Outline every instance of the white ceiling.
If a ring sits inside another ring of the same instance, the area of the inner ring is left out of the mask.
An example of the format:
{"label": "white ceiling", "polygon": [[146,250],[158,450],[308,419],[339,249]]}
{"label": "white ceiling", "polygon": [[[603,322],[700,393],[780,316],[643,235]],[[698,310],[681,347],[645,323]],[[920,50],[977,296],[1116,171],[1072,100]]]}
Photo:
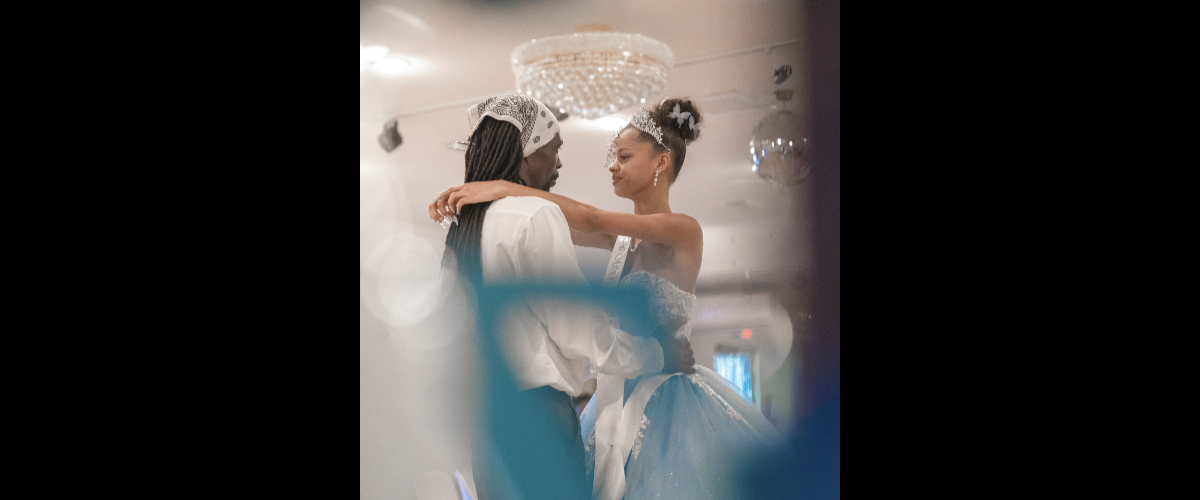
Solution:
{"label": "white ceiling", "polygon": [[[382,45],[414,63],[406,72],[388,76],[369,68],[360,72],[360,161],[363,181],[364,253],[379,223],[425,239],[439,255],[445,232],[425,218],[425,208],[435,193],[463,181],[462,152],[446,149],[448,143],[466,138],[466,108],[483,97],[515,90],[509,59],[513,48],[534,38],[572,33],[581,24],[604,24],[619,32],[636,32],[666,43],[673,50],[677,66],[670,74],[667,92],[646,100],[655,103],[665,95],[690,97],[697,103],[706,123],[702,137],[689,148],[686,163],[671,193],[672,210],[696,216],[705,230],[705,254],[698,287],[725,281],[772,281],[810,267],[810,246],[790,242],[795,230],[807,235],[807,216],[794,217],[792,205],[798,187],[785,189],[769,185],[750,170],[748,144],[752,128],[771,110],[775,88],[790,88],[797,92],[788,108],[803,113],[808,96],[803,72],[805,48],[799,42],[727,57],[707,57],[804,38],[801,2],[773,0],[695,0],[523,1],[361,1],[360,5],[360,45]],[[611,133],[586,120],[573,117],[562,122],[563,168],[555,192],[605,209],[632,211],[632,202],[614,196],[604,163],[606,142]],[[374,139],[389,118],[396,118],[404,143],[392,153],[384,153]],[[606,252],[580,251],[581,265],[604,267]],[[779,87],[770,80],[774,69],[790,63],[795,74]],[[626,119],[637,107],[616,113]]]}

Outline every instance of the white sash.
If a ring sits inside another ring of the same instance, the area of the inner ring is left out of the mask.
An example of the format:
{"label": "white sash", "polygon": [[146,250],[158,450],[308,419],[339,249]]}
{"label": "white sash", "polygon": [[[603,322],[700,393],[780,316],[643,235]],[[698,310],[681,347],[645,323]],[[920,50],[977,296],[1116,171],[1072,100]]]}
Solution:
{"label": "white sash", "polygon": [[[594,395],[596,414],[595,434],[596,438],[595,470],[593,500],[622,500],[626,487],[624,471],[625,463],[635,442],[646,404],[657,388],[670,377],[678,374],[659,374],[642,378],[632,392],[628,401],[622,404],[625,379],[618,376],[597,374],[597,389]],[[631,239],[627,236],[618,236],[604,279],[605,286],[615,286],[619,280],[624,266]]]}
{"label": "white sash", "polygon": [[623,270],[631,240],[630,236],[617,236],[615,246],[608,265],[604,279],[604,286],[615,286],[619,281]]}
{"label": "white sash", "polygon": [[[595,425],[596,447],[594,473],[593,500],[622,500],[625,485],[623,468],[624,464],[616,449],[616,437],[621,415],[624,379],[620,377],[597,373],[597,388],[594,394],[596,423]],[[631,238],[627,236],[618,236],[605,275],[604,286],[615,286],[618,282],[625,263]],[[610,323],[613,318],[610,311]]]}

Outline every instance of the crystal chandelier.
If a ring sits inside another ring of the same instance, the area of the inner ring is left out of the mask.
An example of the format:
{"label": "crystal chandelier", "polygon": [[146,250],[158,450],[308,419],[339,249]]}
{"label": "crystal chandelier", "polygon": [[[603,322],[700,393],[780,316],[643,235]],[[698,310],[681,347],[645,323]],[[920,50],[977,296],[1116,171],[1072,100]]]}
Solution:
{"label": "crystal chandelier", "polygon": [[549,106],[588,119],[594,119],[646,101],[649,97],[666,90],[668,72],[674,64],[673,53],[667,45],[642,35],[607,31],[594,31],[536,39],[519,46],[513,51],[511,60],[518,92],[534,97]]}

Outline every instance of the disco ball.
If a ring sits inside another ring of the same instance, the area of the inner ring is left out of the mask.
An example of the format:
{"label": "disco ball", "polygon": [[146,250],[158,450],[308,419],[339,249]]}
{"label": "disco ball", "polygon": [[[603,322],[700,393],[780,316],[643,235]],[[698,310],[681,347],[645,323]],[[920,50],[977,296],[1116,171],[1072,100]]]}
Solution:
{"label": "disco ball", "polygon": [[753,131],[750,143],[752,170],[765,180],[777,186],[785,186],[796,185],[806,178],[810,170],[808,133],[803,120],[797,115],[785,109],[780,109],[764,117]]}

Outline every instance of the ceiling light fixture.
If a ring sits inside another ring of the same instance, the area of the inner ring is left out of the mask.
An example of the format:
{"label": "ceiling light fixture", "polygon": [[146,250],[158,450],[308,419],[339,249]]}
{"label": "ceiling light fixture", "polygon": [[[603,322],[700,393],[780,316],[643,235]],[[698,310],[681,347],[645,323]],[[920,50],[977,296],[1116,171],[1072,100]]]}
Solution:
{"label": "ceiling light fixture", "polygon": [[410,62],[404,59],[395,57],[387,57],[374,61],[372,65],[375,69],[383,73],[389,74],[393,74],[401,72],[409,66]]}
{"label": "ceiling light fixture", "polygon": [[379,45],[374,45],[365,47],[360,46],[360,64],[369,64],[383,58],[388,54],[389,50],[387,47]]}
{"label": "ceiling light fixture", "polygon": [[[577,33],[532,40],[514,49],[511,59],[518,92],[535,98],[548,105],[587,119],[594,119],[645,102],[646,98],[666,90],[668,72],[672,67],[674,59],[671,49],[663,43],[639,34],[613,32],[602,26],[581,27]],[[602,31],[581,31],[591,29]]]}

